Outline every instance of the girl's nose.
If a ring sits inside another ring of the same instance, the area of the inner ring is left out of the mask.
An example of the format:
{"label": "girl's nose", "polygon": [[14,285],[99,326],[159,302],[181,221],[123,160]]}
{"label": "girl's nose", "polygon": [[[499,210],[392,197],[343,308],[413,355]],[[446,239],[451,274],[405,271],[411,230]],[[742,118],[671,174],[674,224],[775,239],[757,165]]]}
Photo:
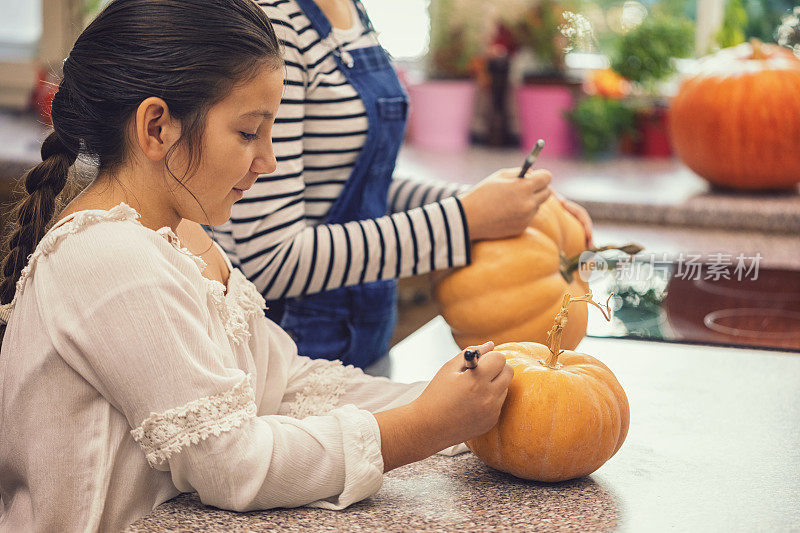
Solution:
{"label": "girl's nose", "polygon": [[266,149],[264,150],[255,157],[251,165],[251,170],[258,174],[271,174],[277,169],[277,162],[271,141],[268,141]]}

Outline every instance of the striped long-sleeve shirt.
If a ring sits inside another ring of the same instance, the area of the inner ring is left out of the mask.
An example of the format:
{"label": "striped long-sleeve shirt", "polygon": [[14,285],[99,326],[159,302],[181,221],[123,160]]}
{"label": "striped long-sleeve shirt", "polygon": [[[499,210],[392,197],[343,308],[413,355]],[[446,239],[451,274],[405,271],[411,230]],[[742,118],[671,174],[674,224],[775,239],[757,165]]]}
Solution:
{"label": "striped long-sleeve shirt", "polygon": [[278,165],[275,173],[259,177],[254,186],[233,207],[230,222],[214,228],[213,235],[233,261],[269,300],[298,296],[381,279],[399,278],[469,263],[469,239],[463,209],[455,194],[461,190],[459,184],[427,183],[395,178],[390,186],[388,202],[391,214],[378,218],[339,224],[325,224],[325,217],[345,185],[365,141],[368,124],[363,103],[336,64],[333,55],[337,42],[343,51],[378,44],[374,33],[363,27],[353,8],[351,30],[334,29],[331,37],[322,41],[295,0],[258,1],[271,20],[282,45],[285,62],[284,95],[271,133]]}

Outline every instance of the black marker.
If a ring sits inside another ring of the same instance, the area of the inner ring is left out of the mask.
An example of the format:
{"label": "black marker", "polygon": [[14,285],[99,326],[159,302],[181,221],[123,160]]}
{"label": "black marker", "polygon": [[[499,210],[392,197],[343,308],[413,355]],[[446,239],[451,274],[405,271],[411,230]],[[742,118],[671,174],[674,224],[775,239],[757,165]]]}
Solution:
{"label": "black marker", "polygon": [[539,139],[534,146],[531,151],[526,158],[524,162],[520,172],[518,176],[520,178],[524,178],[526,173],[531,167],[533,165],[544,146],[544,139]]}
{"label": "black marker", "polygon": [[465,365],[467,369],[473,369],[477,367],[479,356],[480,358],[480,353],[478,350],[468,349],[464,351],[464,355]]}

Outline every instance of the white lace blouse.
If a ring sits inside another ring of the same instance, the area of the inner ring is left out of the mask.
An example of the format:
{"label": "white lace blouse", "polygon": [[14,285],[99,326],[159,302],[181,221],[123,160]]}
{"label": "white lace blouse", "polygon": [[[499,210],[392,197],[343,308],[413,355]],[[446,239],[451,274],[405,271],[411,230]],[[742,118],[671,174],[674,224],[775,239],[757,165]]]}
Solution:
{"label": "white lace blouse", "polygon": [[407,403],[420,393],[425,383],[406,385],[368,376],[341,363],[299,357],[289,336],[263,315],[264,299],[238,270],[232,269],[227,287],[201,276],[204,262],[184,249],[168,227],[156,232],[141,225],[133,208],[122,204],[108,211],[82,211],[44,236],[20,278],[0,356],[0,482],[2,531],[56,531],[119,530],[180,492],[196,491],[205,504],[238,511],[307,505],[339,510],[378,491],[383,471],[379,428],[372,413]]}

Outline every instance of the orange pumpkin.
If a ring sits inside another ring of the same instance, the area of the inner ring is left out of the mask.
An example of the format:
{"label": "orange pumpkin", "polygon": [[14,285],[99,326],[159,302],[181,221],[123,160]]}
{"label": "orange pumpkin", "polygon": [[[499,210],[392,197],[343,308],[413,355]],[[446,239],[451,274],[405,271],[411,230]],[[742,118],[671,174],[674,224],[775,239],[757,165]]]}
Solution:
{"label": "orange pumpkin", "polygon": [[550,347],[531,342],[509,343],[498,346],[494,350],[501,352],[515,371],[497,425],[488,432],[467,442],[469,449],[489,466],[521,478],[549,482],[556,482],[589,475],[600,467],[618,451],[626,438],[630,418],[628,401],[625,392],[609,368],[590,355],[560,350],[559,339],[567,318],[566,309],[570,302],[587,301],[582,298],[571,298],[566,294],[553,331]]}
{"label": "orange pumpkin", "polygon": [[[584,229],[578,220],[565,210],[558,199],[551,196],[541,207],[529,227],[520,236],[507,239],[476,242],[472,247],[472,263],[434,281],[434,294],[442,315],[450,326],[455,340],[461,348],[491,340],[498,344],[520,340],[544,342],[553,317],[560,309],[562,296],[566,290],[576,297],[587,293],[588,285],[576,273],[579,255],[586,250]],[[573,350],[585,335],[588,316],[584,308],[575,310],[564,336],[563,346]]]}
{"label": "orange pumpkin", "polygon": [[687,166],[713,184],[740,189],[778,189],[794,187],[800,180],[800,151],[796,143],[800,135],[800,62],[788,49],[755,41],[726,49],[700,60],[697,66],[698,73],[685,80],[672,102],[669,115],[670,135],[675,151]]}

